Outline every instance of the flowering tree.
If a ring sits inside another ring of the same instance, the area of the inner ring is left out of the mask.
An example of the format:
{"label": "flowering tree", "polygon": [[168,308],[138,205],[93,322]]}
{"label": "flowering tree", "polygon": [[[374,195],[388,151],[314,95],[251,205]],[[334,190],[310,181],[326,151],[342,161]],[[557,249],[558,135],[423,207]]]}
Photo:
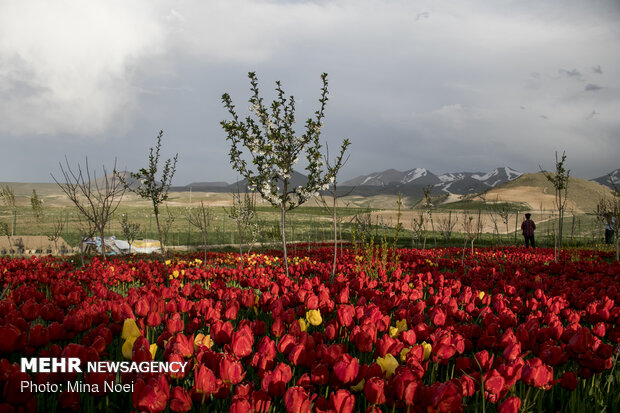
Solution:
{"label": "flowering tree", "polygon": [[[328,92],[327,73],[322,73],[322,85],[319,108],[312,117],[305,121],[305,132],[299,137],[295,131],[295,101],[293,96],[286,97],[279,81],[276,82],[277,97],[267,108],[259,94],[258,81],[255,72],[250,72],[248,76],[251,84],[250,111],[255,115],[240,119],[230,97],[226,92],[221,98],[233,119],[220,122],[231,145],[229,154],[233,169],[246,179],[250,189],[259,193],[262,198],[281,211],[281,231],[285,270],[288,275],[285,223],[286,213],[307,201],[322,189],[327,189],[334,174],[324,170],[319,139],[322,127]],[[307,162],[306,168],[308,181],[303,185],[292,187],[291,182],[292,169],[304,152]]]}

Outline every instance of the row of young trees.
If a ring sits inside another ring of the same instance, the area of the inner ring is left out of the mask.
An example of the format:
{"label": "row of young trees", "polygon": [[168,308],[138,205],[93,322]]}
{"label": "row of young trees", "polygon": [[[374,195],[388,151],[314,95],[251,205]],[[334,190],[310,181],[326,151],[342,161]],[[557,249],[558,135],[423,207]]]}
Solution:
{"label": "row of young trees", "polygon": [[[244,179],[250,190],[258,192],[260,196],[281,211],[281,232],[284,268],[288,276],[288,260],[285,229],[287,212],[303,204],[321,191],[333,187],[334,239],[337,246],[336,179],[338,172],[346,161],[345,153],[350,143],[346,138],[333,162],[321,150],[320,135],[324,125],[325,109],[328,98],[327,73],[321,75],[322,85],[318,108],[313,116],[306,120],[303,134],[298,135],[295,130],[295,100],[293,96],[287,97],[278,80],[276,84],[277,98],[267,107],[259,93],[257,75],[250,71],[250,112],[255,115],[240,119],[229,95],[224,93],[222,100],[233,119],[220,122],[232,147],[229,153],[232,166]],[[176,168],[178,154],[160,164],[160,153],[163,131],[159,132],[155,148],[150,148],[148,166],[126,175],[117,171],[115,162],[112,175],[103,166],[103,176],[98,179],[95,172],[91,171],[87,158],[84,170],[79,163],[76,168],[72,168],[65,157],[65,165],[60,163],[61,176],[59,180],[52,174],[54,180],[89,223],[90,232],[99,234],[102,244],[101,251],[104,255],[104,230],[126,191],[130,191],[151,202],[161,245],[162,260],[166,258],[165,244],[160,219],[160,206],[168,199],[168,193]],[[252,220],[255,209],[252,199],[246,195],[242,200],[238,193],[228,214],[237,224],[240,235]],[[201,203],[200,209],[190,213],[189,222],[201,230],[206,246],[206,232],[212,218],[209,208]],[[307,183],[295,187],[291,186],[291,176],[300,156],[306,156]],[[122,223],[125,236],[131,236],[135,231],[125,217]]]}
{"label": "row of young trees", "polygon": [[[333,271],[335,271],[338,239],[337,194],[337,176],[347,159],[346,154],[351,141],[344,139],[334,159],[330,159],[328,150],[324,152],[320,140],[329,92],[326,72],[321,75],[322,84],[318,108],[304,123],[302,134],[296,133],[295,98],[285,94],[280,82],[276,82],[276,98],[268,105],[261,96],[256,74],[251,71],[248,75],[250,82],[249,114],[244,117],[240,116],[229,94],[223,94],[222,101],[231,118],[220,122],[230,146],[229,154],[231,166],[243,179],[248,188],[280,211],[280,226],[284,269],[288,276],[288,259],[286,233],[286,214],[330,187],[332,196],[330,210],[333,215],[334,233],[334,254]],[[74,172],[67,161],[60,165],[62,179],[55,181],[100,236],[103,244],[105,227],[126,191],[134,192],[140,197],[151,201],[162,250],[162,259],[166,258],[165,237],[160,220],[160,208],[165,201],[176,169],[178,154],[160,164],[160,153],[163,131],[159,132],[155,148],[150,148],[147,166],[127,175],[116,170],[116,162],[113,174],[109,175],[104,166],[101,180],[92,174],[87,162],[84,170],[78,165]],[[558,158],[556,153],[556,173],[543,172],[554,187],[559,218],[556,242],[556,261],[561,250],[563,216],[566,210],[567,193],[570,173],[564,166],[566,155]],[[243,188],[244,197],[237,193],[227,215],[236,222],[242,245],[244,239],[252,239],[252,225],[255,221],[254,199]],[[202,202],[200,208],[189,212],[188,222],[201,231],[205,248],[207,230],[213,218],[212,212]],[[293,169],[301,157],[305,157],[306,182],[301,185],[292,186]],[[471,216],[465,217],[464,226],[472,246],[476,236],[480,231],[480,219]],[[600,204],[601,213],[614,215],[618,224],[618,196],[614,203],[606,200]],[[130,238],[137,229],[132,227],[125,217],[123,228],[126,237]],[[433,226],[430,190],[425,193],[427,211]],[[616,228],[616,246],[618,233]]]}

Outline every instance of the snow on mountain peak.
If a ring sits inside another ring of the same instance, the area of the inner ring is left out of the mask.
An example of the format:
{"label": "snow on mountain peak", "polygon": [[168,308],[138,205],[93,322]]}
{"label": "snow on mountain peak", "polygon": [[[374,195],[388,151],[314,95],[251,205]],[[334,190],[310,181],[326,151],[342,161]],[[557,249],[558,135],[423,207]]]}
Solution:
{"label": "snow on mountain peak", "polygon": [[424,168],[414,168],[414,169],[408,172],[402,180],[401,182],[406,184],[420,178],[421,177],[428,175],[428,170]]}

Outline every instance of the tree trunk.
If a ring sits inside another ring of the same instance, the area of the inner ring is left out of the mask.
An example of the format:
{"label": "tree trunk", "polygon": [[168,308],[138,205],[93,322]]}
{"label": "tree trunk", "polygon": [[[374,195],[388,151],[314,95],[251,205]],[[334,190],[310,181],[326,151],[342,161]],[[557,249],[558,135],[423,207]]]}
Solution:
{"label": "tree trunk", "polygon": [[241,224],[239,221],[237,224],[238,228],[239,240],[239,246],[240,262],[242,266],[244,263],[242,248],[242,239],[243,241]]}
{"label": "tree trunk", "polygon": [[336,185],[334,182],[333,203],[333,214],[334,236],[334,248],[331,279],[330,281],[333,282],[335,277],[335,271],[337,259],[338,238],[337,229],[337,219],[336,200],[337,202],[336,193]]}
{"label": "tree trunk", "polygon": [[288,263],[287,251],[286,238],[285,227],[286,207],[284,202],[281,207],[281,234],[282,238],[283,258],[283,262],[285,270],[285,273],[287,277],[289,276]]}
{"label": "tree trunk", "polygon": [[162,260],[162,262],[165,262],[166,258],[166,249],[165,249],[163,237],[160,225],[159,218],[158,209],[154,207],[154,211],[156,223],[157,228],[160,242],[160,248]]}
{"label": "tree trunk", "polygon": [[80,241],[80,249],[81,267],[83,268],[85,264],[84,261],[84,247],[83,249],[84,237],[82,236],[80,236],[81,240]]}
{"label": "tree trunk", "polygon": [[288,179],[284,179],[283,184],[283,196],[281,206],[281,232],[282,238],[283,256],[285,272],[286,276],[289,277],[288,261],[286,239],[285,225],[286,211],[286,204],[288,189]]}
{"label": "tree trunk", "polygon": [[203,242],[204,256],[203,265],[206,265],[207,257],[207,236],[206,231],[202,231],[202,238]]}
{"label": "tree trunk", "polygon": [[101,230],[100,228],[101,246],[101,253],[103,260],[106,260],[105,249],[104,235],[105,225],[102,225]]}

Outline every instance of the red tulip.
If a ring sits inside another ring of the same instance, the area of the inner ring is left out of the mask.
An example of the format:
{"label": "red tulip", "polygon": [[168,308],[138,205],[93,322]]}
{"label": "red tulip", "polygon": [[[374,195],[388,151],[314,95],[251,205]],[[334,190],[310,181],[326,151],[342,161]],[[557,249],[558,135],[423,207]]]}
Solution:
{"label": "red tulip", "polygon": [[137,380],[134,385],[133,399],[134,407],[140,411],[157,412],[163,411],[167,405],[169,394],[169,385],[165,375],[161,374],[158,378],[152,378],[146,383],[141,379]]}
{"label": "red tulip", "polygon": [[47,345],[50,340],[49,336],[49,332],[46,327],[40,324],[36,324],[31,326],[30,331],[28,345],[35,347],[43,347]]}
{"label": "red tulip", "polygon": [[197,370],[195,376],[195,380],[194,391],[197,396],[196,400],[200,401],[200,400],[208,397],[215,392],[216,388],[215,384],[216,380],[215,373],[214,375],[213,371],[204,365],[200,365]]}
{"label": "red tulip", "polygon": [[432,411],[444,413],[451,412],[457,412],[462,411],[462,390],[454,382],[450,381],[441,384],[434,392],[431,401],[433,409]]}
{"label": "red tulip", "polygon": [[534,358],[529,360],[528,360],[522,370],[522,380],[527,384],[536,387],[548,389],[550,383],[553,379],[553,368],[544,364],[539,358]]}
{"label": "red tulip", "polygon": [[180,332],[184,329],[184,323],[182,319],[180,314],[175,312],[166,322],[166,329],[169,333],[173,335]]}
{"label": "red tulip", "polygon": [[11,324],[7,324],[9,325],[0,326],[0,337],[3,337],[0,341],[0,353],[12,353],[16,351],[22,347],[25,343],[26,339],[26,335],[21,332],[19,328]]}
{"label": "red tulip", "polygon": [[284,402],[286,409],[288,413],[311,413],[312,401],[306,390],[301,387],[295,386],[289,388],[284,395]]}
{"label": "red tulip", "polygon": [[263,390],[258,390],[253,393],[251,397],[252,408],[253,408],[255,413],[266,413],[270,410],[271,406],[271,397]]}
{"label": "red tulip", "polygon": [[511,396],[506,399],[501,403],[499,404],[498,409],[498,413],[518,413],[521,408],[521,400],[516,396]]}
{"label": "red tulip", "polygon": [[353,321],[354,311],[354,307],[350,305],[346,304],[347,305],[342,305],[338,307],[337,314],[337,318],[340,325],[348,328],[352,325]]}
{"label": "red tulip", "polygon": [[80,393],[76,392],[63,391],[59,394],[58,399],[58,406],[62,409],[75,412],[79,411],[81,406],[80,403]]}
{"label": "red tulip", "polygon": [[242,358],[246,357],[252,353],[252,349],[254,342],[254,335],[251,329],[248,325],[244,325],[244,326],[236,331],[232,334],[232,338],[231,345],[232,351],[237,357]]}
{"label": "red tulip", "polygon": [[330,402],[334,409],[336,413],[350,413],[354,411],[356,402],[355,396],[345,389],[341,389],[330,395]]}
{"label": "red tulip", "polygon": [[286,385],[292,378],[292,372],[289,365],[280,362],[272,372],[265,372],[261,381],[261,387],[271,396],[281,396],[285,393]]}
{"label": "red tulip", "polygon": [[564,388],[572,391],[576,389],[578,385],[578,380],[576,374],[572,371],[567,371],[561,376],[559,384]]}
{"label": "red tulip", "polygon": [[386,402],[386,397],[385,390],[386,384],[385,380],[379,377],[373,377],[366,381],[364,388],[364,393],[369,403],[374,404],[382,404]]}
{"label": "red tulip", "polygon": [[236,300],[234,300],[228,304],[226,310],[224,314],[224,317],[229,320],[235,320],[237,317],[238,312],[240,308],[240,303]]}
{"label": "red tulip", "polygon": [[334,365],[333,369],[334,373],[338,380],[344,384],[352,383],[357,377],[360,369],[360,366],[357,358],[354,358],[347,353],[341,355],[337,362]]}
{"label": "red tulip", "polygon": [[159,312],[149,312],[147,316],[146,321],[147,326],[152,327],[156,327],[160,325],[162,321],[162,318]]}
{"label": "red tulip", "polygon": [[240,361],[232,355],[228,354],[220,360],[219,367],[219,371],[221,379],[226,383],[229,383],[234,385],[240,383],[243,379],[245,377],[246,373]]}
{"label": "red tulip", "polygon": [[244,413],[252,411],[252,406],[249,400],[245,398],[237,397],[233,397],[233,400],[229,409],[229,413]]}
{"label": "red tulip", "polygon": [[501,396],[503,391],[505,387],[505,380],[502,376],[497,370],[493,369],[485,375],[484,382],[485,397],[493,403],[497,402]]}

